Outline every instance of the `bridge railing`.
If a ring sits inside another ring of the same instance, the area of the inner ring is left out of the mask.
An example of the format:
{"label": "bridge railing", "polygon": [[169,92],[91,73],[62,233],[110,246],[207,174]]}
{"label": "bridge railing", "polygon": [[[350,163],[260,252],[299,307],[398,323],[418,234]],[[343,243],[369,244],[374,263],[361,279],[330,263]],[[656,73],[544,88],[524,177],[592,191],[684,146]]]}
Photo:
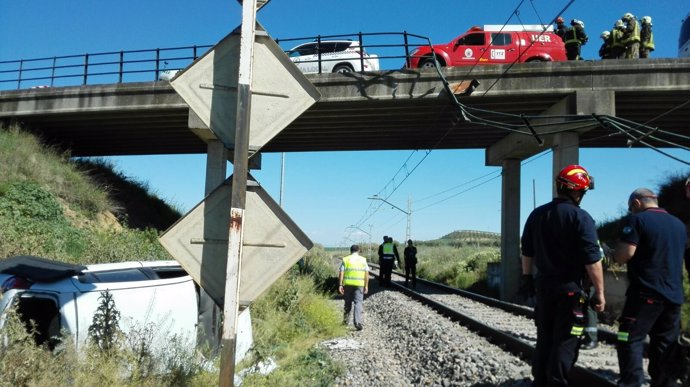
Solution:
{"label": "bridge railing", "polygon": [[135,82],[157,80],[164,71],[183,68],[209,49],[211,45],[120,51],[17,60],[11,61],[0,61],[0,89],[50,87],[110,83]]}
{"label": "bridge railing", "polygon": [[[27,59],[0,61],[0,90],[36,88],[151,81],[160,80],[162,76],[173,73],[188,66],[194,60],[205,53],[213,45],[196,45],[192,46],[121,51]],[[287,53],[293,47],[306,42],[324,42],[330,40],[349,40],[358,42],[361,48],[360,53],[361,69],[367,70],[364,65],[364,52],[377,55],[380,69],[399,69],[409,60],[410,54],[415,47],[430,44],[429,39],[424,36],[403,32],[359,33],[344,35],[319,35],[310,37],[283,39],[275,39]],[[325,63],[334,59],[323,56],[320,51],[315,59],[310,62],[317,62],[320,73]]]}

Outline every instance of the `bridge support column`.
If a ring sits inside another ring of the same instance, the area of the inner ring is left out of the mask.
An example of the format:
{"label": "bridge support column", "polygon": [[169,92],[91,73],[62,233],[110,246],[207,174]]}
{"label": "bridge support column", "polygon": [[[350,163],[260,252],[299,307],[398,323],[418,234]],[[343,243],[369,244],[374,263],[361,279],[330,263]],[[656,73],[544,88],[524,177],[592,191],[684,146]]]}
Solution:
{"label": "bridge support column", "polygon": [[[579,164],[579,135],[574,132],[565,132],[554,135],[553,142],[552,178],[552,183],[557,175],[565,166],[572,164]],[[552,190],[553,198],[557,196],[555,184],[552,184]]]}
{"label": "bridge support column", "polygon": [[502,164],[502,189],[501,212],[501,274],[500,299],[511,302],[518,289],[521,272],[520,249],[520,189],[521,161],[518,159],[505,159]]}

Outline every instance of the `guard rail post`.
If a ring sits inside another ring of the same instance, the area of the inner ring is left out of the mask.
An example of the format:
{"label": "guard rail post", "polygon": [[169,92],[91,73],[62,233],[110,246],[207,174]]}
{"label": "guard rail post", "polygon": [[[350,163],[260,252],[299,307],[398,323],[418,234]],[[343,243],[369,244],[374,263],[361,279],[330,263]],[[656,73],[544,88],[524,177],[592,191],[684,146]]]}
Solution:
{"label": "guard rail post", "polygon": [[123,81],[124,61],[124,52],[121,50],[119,54],[119,66],[118,79],[118,83],[122,83]]}
{"label": "guard rail post", "polygon": [[364,48],[361,30],[359,33],[358,31],[358,35],[360,50],[359,54],[360,60],[360,73],[364,72]]}
{"label": "guard rail post", "polygon": [[84,66],[83,81],[83,85],[87,85],[88,71],[88,64],[89,54],[85,54],[84,57]]}

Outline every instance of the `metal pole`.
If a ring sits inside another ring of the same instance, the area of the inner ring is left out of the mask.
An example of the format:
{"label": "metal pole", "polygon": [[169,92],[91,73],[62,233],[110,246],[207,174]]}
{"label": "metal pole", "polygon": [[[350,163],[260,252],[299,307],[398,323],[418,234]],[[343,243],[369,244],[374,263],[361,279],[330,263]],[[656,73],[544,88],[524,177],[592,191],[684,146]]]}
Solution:
{"label": "metal pole", "polygon": [[281,153],[281,170],[280,185],[279,206],[282,208],[283,199],[284,183],[285,163],[285,152]]}
{"label": "metal pole", "polygon": [[219,387],[234,387],[235,352],[237,337],[237,320],[239,309],[239,296],[244,216],[246,197],[250,119],[253,50],[255,38],[256,12],[257,0],[249,0],[242,3],[242,19],[240,43],[239,70],[237,97],[237,112],[233,170],[230,229],[229,227],[228,254],[224,302],[224,317],[221,344],[222,345],[219,378]]}
{"label": "metal pole", "polygon": [[411,239],[411,224],[412,218],[411,220],[412,214],[412,201],[411,196],[408,196],[407,218],[407,229],[405,243],[407,243],[407,241]]}

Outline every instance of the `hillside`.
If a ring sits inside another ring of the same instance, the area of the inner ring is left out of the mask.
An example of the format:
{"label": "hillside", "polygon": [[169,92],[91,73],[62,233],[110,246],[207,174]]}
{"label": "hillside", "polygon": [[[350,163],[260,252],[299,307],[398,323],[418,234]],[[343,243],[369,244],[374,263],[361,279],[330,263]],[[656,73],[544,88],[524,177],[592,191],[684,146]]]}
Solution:
{"label": "hillside", "polygon": [[158,242],[159,233],[179,218],[180,214],[150,193],[139,183],[130,181],[110,169],[106,162],[75,161],[66,154],[45,146],[34,136],[22,131],[18,126],[6,127],[0,125],[0,258],[18,255],[36,255],[68,262],[83,263],[95,263],[134,260],[171,259],[167,253]]}

